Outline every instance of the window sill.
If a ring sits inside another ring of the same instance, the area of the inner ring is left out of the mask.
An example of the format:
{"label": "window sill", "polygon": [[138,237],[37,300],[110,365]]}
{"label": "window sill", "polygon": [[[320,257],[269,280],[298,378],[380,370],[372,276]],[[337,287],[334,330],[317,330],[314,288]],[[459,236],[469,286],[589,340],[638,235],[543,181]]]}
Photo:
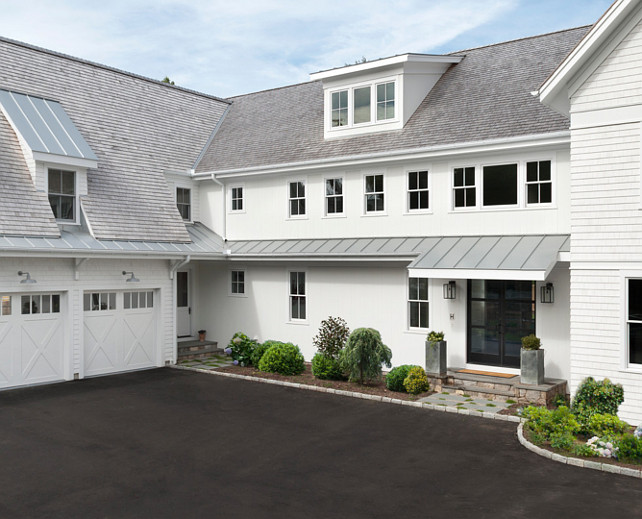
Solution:
{"label": "window sill", "polygon": [[344,213],[339,213],[335,214],[327,214],[322,217],[322,219],[336,219],[347,218],[347,215]]}
{"label": "window sill", "polygon": [[303,220],[307,220],[310,218],[306,215],[302,215],[304,216],[290,216],[286,218],[286,221],[294,221]]}
{"label": "window sill", "polygon": [[386,211],[377,211],[375,212],[367,212],[361,215],[363,217],[375,217],[388,216]]}
{"label": "window sill", "polygon": [[421,210],[410,210],[403,213],[401,214],[404,216],[426,215],[432,215],[433,211],[430,209],[423,209]]}
{"label": "window sill", "polygon": [[403,333],[415,335],[420,335],[425,336],[429,333],[429,328],[407,328]]}
{"label": "window sill", "polygon": [[637,374],[642,374],[642,365],[630,365],[620,369],[621,374],[622,373]]}
{"label": "window sill", "polygon": [[244,210],[231,210],[226,214],[230,215],[239,214],[244,214],[247,212]]}
{"label": "window sill", "polygon": [[236,293],[227,293],[228,297],[241,298],[247,298],[248,296],[248,294],[244,293],[240,294]]}
{"label": "window sill", "polygon": [[286,321],[286,324],[292,325],[305,326],[309,326],[309,322],[306,320],[290,320]]}
{"label": "window sill", "polygon": [[530,205],[532,206],[508,206],[486,207],[455,208],[449,210],[447,214],[466,213],[475,213],[484,212],[482,213],[501,212],[526,211],[549,210],[554,210],[558,207],[554,205],[538,206]]}

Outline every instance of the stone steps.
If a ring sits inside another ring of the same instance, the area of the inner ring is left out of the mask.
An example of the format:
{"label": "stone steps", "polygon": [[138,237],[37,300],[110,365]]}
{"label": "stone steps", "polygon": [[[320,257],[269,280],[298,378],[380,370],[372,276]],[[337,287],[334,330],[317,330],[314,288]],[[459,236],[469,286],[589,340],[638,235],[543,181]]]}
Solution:
{"label": "stone steps", "polygon": [[195,340],[191,341],[178,342],[177,355],[177,361],[205,358],[213,354],[224,354],[223,350],[218,348],[218,343],[214,341],[202,341]]}

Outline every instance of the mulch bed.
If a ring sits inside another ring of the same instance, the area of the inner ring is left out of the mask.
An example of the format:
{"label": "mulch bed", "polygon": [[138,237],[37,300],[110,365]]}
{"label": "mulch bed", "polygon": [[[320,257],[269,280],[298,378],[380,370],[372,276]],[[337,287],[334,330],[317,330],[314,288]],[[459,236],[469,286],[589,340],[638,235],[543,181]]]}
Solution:
{"label": "mulch bed", "polygon": [[430,395],[435,391],[430,391],[416,395],[391,391],[386,388],[385,381],[385,375],[379,380],[366,385],[361,385],[357,383],[345,381],[324,380],[318,379],[312,374],[310,364],[306,363],[304,372],[299,375],[288,376],[272,373],[263,372],[254,367],[228,366],[219,368],[215,371],[238,374],[259,378],[274,380],[285,381],[302,384],[355,392],[403,400],[414,401]]}

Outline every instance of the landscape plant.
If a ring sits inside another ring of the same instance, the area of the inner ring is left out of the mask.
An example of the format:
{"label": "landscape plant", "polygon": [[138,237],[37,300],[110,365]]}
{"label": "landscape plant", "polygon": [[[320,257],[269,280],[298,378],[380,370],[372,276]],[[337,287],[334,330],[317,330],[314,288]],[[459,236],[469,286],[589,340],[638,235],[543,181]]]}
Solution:
{"label": "landscape plant", "polygon": [[265,352],[259,362],[258,369],[262,371],[282,374],[283,375],[296,375],[302,373],[305,367],[304,362],[304,358],[297,346],[291,343],[284,343],[275,341]]}
{"label": "landscape plant", "polygon": [[532,434],[531,437],[535,443],[540,443],[553,440],[559,445],[564,445],[564,448],[569,448],[569,438],[573,438],[580,431],[580,425],[568,407],[561,406],[554,410],[550,410],[544,407],[529,406],[523,412],[523,417],[527,419],[525,426]]}
{"label": "landscape plant", "polygon": [[438,332],[434,331],[430,331],[426,339],[430,343],[443,341],[445,336],[443,331]]}
{"label": "landscape plant", "polygon": [[279,342],[279,341],[270,340],[266,340],[265,342],[256,345],[253,350],[250,357],[251,365],[258,367],[260,361],[266,351],[273,345]]}
{"label": "landscape plant", "polygon": [[248,336],[241,332],[236,332],[225,350],[232,357],[234,364],[242,366],[248,366],[252,364],[251,358],[253,352],[257,345],[257,341],[248,337]]}
{"label": "landscape plant", "polygon": [[392,368],[385,378],[385,381],[387,389],[397,392],[405,392],[404,381],[408,375],[409,372],[415,365],[402,365]]}
{"label": "landscape plant", "polygon": [[522,348],[530,351],[535,350],[539,350],[541,347],[541,341],[535,334],[531,334],[521,338]]}
{"label": "landscape plant", "polygon": [[345,380],[346,377],[343,371],[339,360],[327,355],[320,353],[316,353],[313,358],[311,365],[312,374],[319,379],[328,380]]}
{"label": "landscape plant", "polygon": [[331,316],[321,322],[318,333],[313,339],[313,344],[317,347],[317,352],[335,359],[339,358],[340,353],[344,347],[350,335],[350,331],[345,320],[339,317],[333,317]]}
{"label": "landscape plant", "polygon": [[342,351],[340,357],[342,369],[347,373],[350,381],[355,381],[361,384],[380,378],[382,371],[382,363],[390,369],[392,355],[391,351],[382,341],[380,334],[377,330],[369,328],[360,328],[353,331],[350,335],[345,347]]}
{"label": "landscape plant", "polygon": [[402,383],[407,393],[415,395],[428,391],[430,387],[428,379],[425,370],[419,366],[414,366],[409,371],[407,376]]}
{"label": "landscape plant", "polygon": [[581,426],[583,432],[588,433],[588,424],[591,417],[596,414],[603,414],[617,415],[618,409],[620,405],[624,400],[624,392],[621,384],[614,384],[607,378],[601,381],[597,381],[592,377],[586,377],[579,386],[572,402],[571,408]]}

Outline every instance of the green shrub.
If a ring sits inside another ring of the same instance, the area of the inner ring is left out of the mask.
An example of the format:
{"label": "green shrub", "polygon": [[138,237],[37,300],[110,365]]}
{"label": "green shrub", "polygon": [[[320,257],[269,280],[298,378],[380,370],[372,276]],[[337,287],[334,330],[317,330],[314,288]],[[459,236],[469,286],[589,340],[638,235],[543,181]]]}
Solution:
{"label": "green shrub", "polygon": [[424,369],[419,366],[415,366],[410,369],[407,376],[403,382],[403,386],[408,393],[415,395],[428,391],[430,387],[427,376]]}
{"label": "green shrub", "polygon": [[404,381],[408,375],[411,368],[416,367],[413,365],[402,365],[394,368],[386,375],[385,380],[387,389],[397,392],[405,392]]}
{"label": "green shrub", "polygon": [[314,355],[312,362],[312,372],[315,377],[326,380],[345,380],[345,376],[341,368],[339,360],[327,355],[320,353]]}
{"label": "green shrub", "polygon": [[268,340],[264,342],[256,345],[253,350],[250,357],[251,363],[254,366],[258,367],[260,361],[265,352],[273,345],[280,341]]}
{"label": "green shrub", "polygon": [[553,406],[556,407],[564,406],[568,407],[569,405],[569,401],[568,397],[564,394],[557,393],[553,398],[552,401]]}
{"label": "green shrub", "polygon": [[634,436],[633,434],[625,434],[617,443],[618,449],[618,458],[624,461],[642,462],[642,438]]}
{"label": "green shrub", "polygon": [[521,338],[522,348],[526,350],[539,350],[541,347],[541,342],[539,338],[533,334],[529,335]]}
{"label": "green shrub", "polygon": [[621,384],[613,384],[606,378],[602,381],[596,381],[591,377],[587,377],[579,386],[573,400],[571,408],[573,412],[582,426],[582,430],[586,433],[590,418],[595,414],[604,414],[617,415],[618,408],[625,398]]}
{"label": "green shrub", "polygon": [[380,377],[383,363],[387,367],[391,367],[391,360],[392,354],[390,349],[382,342],[381,337],[378,331],[370,328],[360,328],[353,331],[350,335],[345,347],[342,351],[340,357],[342,369],[347,373],[350,381],[357,381],[362,384]]}
{"label": "green shrub", "polygon": [[242,366],[248,366],[252,364],[252,359],[251,361],[252,354],[257,345],[257,341],[240,332],[236,332],[230,341],[226,350],[231,356],[235,364]]}
{"label": "green shrub", "polygon": [[582,443],[584,444],[576,444],[572,447],[571,451],[574,455],[584,457],[595,457],[597,454],[594,449],[592,449],[589,445]]}
{"label": "green shrub", "polygon": [[551,440],[552,436],[557,438],[561,435],[567,434],[576,435],[580,429],[580,425],[567,406],[562,406],[553,410],[549,410],[544,407],[539,407],[529,406],[524,410],[523,415],[527,420],[525,427],[530,431],[545,440]]}
{"label": "green shrub", "polygon": [[572,450],[575,444],[575,437],[572,433],[568,432],[555,432],[550,435],[550,443],[553,448],[566,450],[568,451]]}
{"label": "green shrub", "polygon": [[313,343],[316,347],[318,352],[326,356],[338,359],[340,353],[344,347],[349,336],[350,332],[345,321],[341,318],[335,318],[331,316],[327,319],[322,321],[318,333],[313,339]]}
{"label": "green shrub", "polygon": [[257,368],[262,371],[277,373],[284,375],[294,375],[299,374],[304,371],[304,358],[299,349],[296,345],[289,343],[283,343],[275,341],[267,350],[263,355]]}
{"label": "green shrub", "polygon": [[609,437],[622,434],[628,431],[630,427],[628,423],[621,420],[616,416],[608,414],[600,414],[598,413],[591,416],[588,421],[586,429],[587,430],[587,434],[602,437]]}
{"label": "green shrub", "polygon": [[428,335],[426,340],[429,342],[439,342],[444,340],[444,333],[442,330],[441,332],[431,331]]}

